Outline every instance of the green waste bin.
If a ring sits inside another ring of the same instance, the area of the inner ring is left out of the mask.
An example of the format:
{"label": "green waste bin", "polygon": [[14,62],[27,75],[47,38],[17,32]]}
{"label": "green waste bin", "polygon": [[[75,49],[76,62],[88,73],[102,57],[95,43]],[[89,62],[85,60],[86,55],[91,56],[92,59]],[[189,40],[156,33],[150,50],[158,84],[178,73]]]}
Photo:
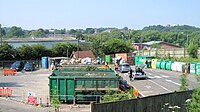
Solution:
{"label": "green waste bin", "polygon": [[197,63],[196,62],[192,62],[191,64],[190,62],[190,74],[196,74],[196,65]]}
{"label": "green waste bin", "polygon": [[156,68],[160,69],[161,68],[161,64],[162,60],[158,60],[160,61],[156,62]]}
{"label": "green waste bin", "polygon": [[166,70],[172,70],[171,67],[172,63],[173,62],[169,61],[167,62],[166,63]]}
{"label": "green waste bin", "polygon": [[160,68],[164,70],[166,70],[166,61],[162,61],[160,65]]}
{"label": "green waste bin", "polygon": [[200,63],[197,63],[196,66],[196,74],[199,75],[200,75]]}

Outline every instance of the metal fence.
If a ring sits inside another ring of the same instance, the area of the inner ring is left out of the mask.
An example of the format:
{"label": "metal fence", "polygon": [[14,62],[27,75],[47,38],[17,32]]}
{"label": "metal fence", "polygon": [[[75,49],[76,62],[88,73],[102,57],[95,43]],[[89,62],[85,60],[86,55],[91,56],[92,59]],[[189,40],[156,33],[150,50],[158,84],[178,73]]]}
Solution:
{"label": "metal fence", "polygon": [[[138,51],[137,54],[140,55],[154,56],[158,55],[156,56],[163,57],[167,55],[170,55],[172,57],[188,57],[189,55],[187,51],[187,49],[183,48],[177,48],[175,49],[158,49],[146,50]],[[200,49],[198,49],[198,57],[200,57]]]}
{"label": "metal fence", "polygon": [[141,98],[127,100],[115,102],[105,103],[92,103],[91,106],[91,112],[166,112],[170,111],[171,112],[174,110],[177,112],[186,112],[186,105],[185,107],[186,102],[185,101],[190,98],[191,98],[192,91],[186,91],[182,92],[177,92],[165,94],[152,96]]}

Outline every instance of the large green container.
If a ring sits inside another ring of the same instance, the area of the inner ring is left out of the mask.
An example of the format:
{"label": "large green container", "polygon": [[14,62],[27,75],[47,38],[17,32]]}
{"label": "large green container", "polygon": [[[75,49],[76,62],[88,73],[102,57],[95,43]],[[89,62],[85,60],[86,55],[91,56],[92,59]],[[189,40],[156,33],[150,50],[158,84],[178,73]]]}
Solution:
{"label": "large green container", "polygon": [[156,68],[160,69],[161,68],[161,64],[162,60],[160,60],[156,62]]}
{"label": "large green container", "polygon": [[197,63],[196,66],[196,74],[199,75],[200,75],[200,63]]}
{"label": "large green container", "polygon": [[160,65],[160,68],[166,70],[166,64],[167,62],[166,61],[162,61]]}
{"label": "large green container", "polygon": [[105,62],[107,63],[111,63],[111,59],[110,55],[105,55]]}
{"label": "large green container", "polygon": [[198,63],[194,62],[192,63],[190,63],[190,74],[196,74],[196,64]]}
{"label": "large green container", "polygon": [[166,63],[166,70],[172,70],[171,67],[172,63],[173,62],[169,61],[167,62]]}
{"label": "large green container", "polygon": [[107,90],[118,90],[119,85],[119,81],[118,77],[114,71],[104,71],[99,72],[95,71],[81,71],[83,72],[73,71],[63,72],[64,67],[59,70],[53,72],[55,72],[59,75],[55,76],[49,76],[49,93],[51,97],[51,98],[56,96],[58,97],[60,101],[65,102],[69,101],[73,101],[74,96],[75,97],[80,100],[87,100],[87,101],[92,97],[88,98],[87,96],[96,95],[101,95]]}
{"label": "large green container", "polygon": [[[134,57],[135,65],[140,65],[144,64],[146,60],[150,60],[154,58],[153,56],[136,56]],[[150,64],[149,62],[149,64],[147,63],[149,66]]]}

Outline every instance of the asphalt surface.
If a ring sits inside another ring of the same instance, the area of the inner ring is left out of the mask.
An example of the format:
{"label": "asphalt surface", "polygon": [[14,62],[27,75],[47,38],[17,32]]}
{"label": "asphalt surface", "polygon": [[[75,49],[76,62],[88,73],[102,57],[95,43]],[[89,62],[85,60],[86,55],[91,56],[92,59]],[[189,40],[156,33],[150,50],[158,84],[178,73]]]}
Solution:
{"label": "asphalt surface", "polygon": [[30,105],[14,101],[3,98],[1,98],[0,101],[0,112],[48,112],[52,109],[49,108],[37,107]]}
{"label": "asphalt surface", "polygon": [[[137,89],[142,97],[143,97],[160,94],[168,93],[176,91],[179,91],[179,87],[181,86],[180,78],[182,73],[171,71],[156,69],[145,69],[146,74],[147,72],[148,79],[140,80],[136,80],[130,81],[130,80],[127,73],[125,73],[121,74],[123,78],[127,80],[129,84]],[[188,85],[189,83],[188,89],[193,89],[199,86],[200,86],[200,83],[197,82],[196,77],[195,75],[189,74],[187,75],[187,79]]]}

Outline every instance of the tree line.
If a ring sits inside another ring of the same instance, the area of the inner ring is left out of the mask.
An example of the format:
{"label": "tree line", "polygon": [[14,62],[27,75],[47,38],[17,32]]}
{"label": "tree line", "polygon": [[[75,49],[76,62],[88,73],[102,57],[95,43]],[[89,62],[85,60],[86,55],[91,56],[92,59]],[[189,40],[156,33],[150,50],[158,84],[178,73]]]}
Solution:
{"label": "tree line", "polygon": [[58,43],[52,46],[54,47],[50,48],[47,48],[41,44],[37,44],[31,45],[25,44],[19,47],[15,48],[7,43],[3,43],[0,48],[0,59],[3,60],[39,60],[44,56],[55,57],[57,56],[70,57],[73,51],[77,51],[77,46],[76,44],[72,44],[68,42],[64,43]]}
{"label": "tree line", "polygon": [[[49,30],[45,29],[40,29],[31,31],[27,30],[23,30],[22,28],[14,26],[8,29],[0,27],[0,36],[5,38],[14,37],[23,38],[28,37],[25,35],[34,36],[40,36],[53,33],[54,34],[70,34],[74,35],[74,37],[81,40],[85,40],[87,42],[91,42],[91,45],[89,49],[93,51],[96,56],[102,56],[108,54],[131,52],[135,50],[132,47],[132,43],[141,43],[151,41],[162,41],[174,44],[185,47],[190,47],[190,49],[196,49],[200,46],[200,29],[192,26],[185,25],[169,26],[153,25],[155,26],[151,26],[145,27],[141,30],[136,30],[125,27],[121,29],[115,28],[95,28],[77,29],[72,29],[68,30],[64,29],[57,30],[59,29],[54,29],[53,32]],[[189,46],[189,45],[192,41],[195,45],[195,48],[194,47],[193,45]],[[58,45],[56,46],[65,46],[62,44]],[[59,54],[58,56],[64,56]],[[56,53],[52,54],[56,55]],[[51,54],[47,54],[50,55],[51,57]],[[53,51],[56,52],[58,51]]]}

